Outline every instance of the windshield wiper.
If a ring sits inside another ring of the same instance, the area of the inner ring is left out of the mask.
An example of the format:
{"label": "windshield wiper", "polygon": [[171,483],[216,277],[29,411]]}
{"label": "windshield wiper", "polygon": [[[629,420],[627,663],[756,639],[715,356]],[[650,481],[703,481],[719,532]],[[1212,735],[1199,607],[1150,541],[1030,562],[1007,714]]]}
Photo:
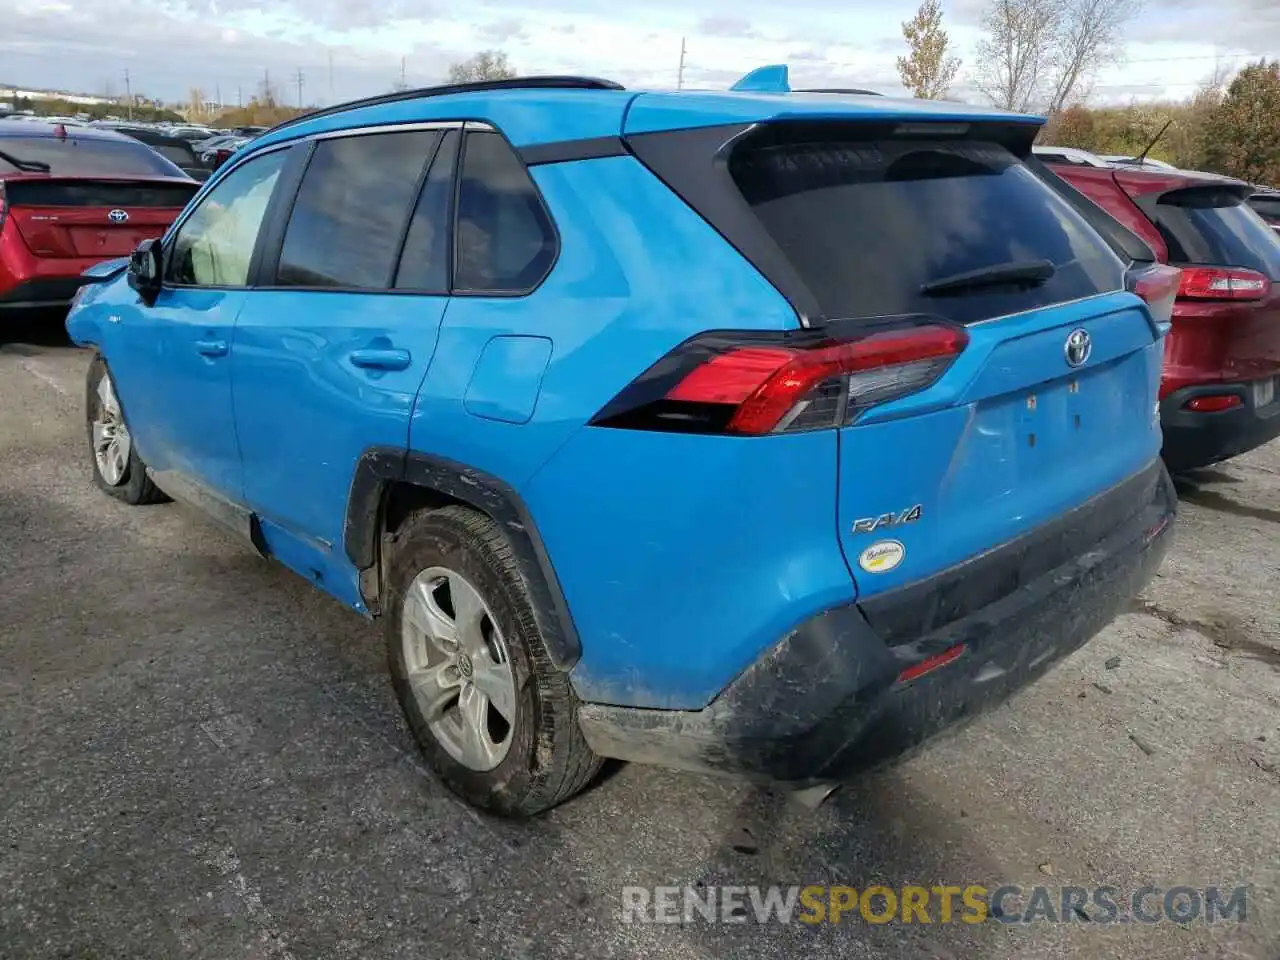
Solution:
{"label": "windshield wiper", "polygon": [[23,160],[13,156],[0,150],[0,159],[8,163],[20,171],[47,173],[51,171],[51,166],[47,163],[41,161]]}
{"label": "windshield wiper", "polygon": [[1031,260],[1010,262],[954,274],[923,284],[920,288],[920,293],[925,296],[932,296],[963,292],[995,286],[1013,285],[1023,287],[1036,286],[1045,282],[1053,276],[1056,271],[1054,264],[1047,260]]}

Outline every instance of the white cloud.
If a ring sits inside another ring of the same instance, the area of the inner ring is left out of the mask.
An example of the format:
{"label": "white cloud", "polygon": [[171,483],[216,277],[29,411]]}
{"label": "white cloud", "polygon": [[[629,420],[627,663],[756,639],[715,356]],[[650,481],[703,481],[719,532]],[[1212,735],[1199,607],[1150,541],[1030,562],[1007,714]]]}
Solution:
{"label": "white cloud", "polygon": [[[784,5],[756,0],[705,0],[694,10],[675,0],[605,6],[598,0],[545,0],[535,8],[507,0],[106,0],[0,0],[0,82],[98,92],[121,89],[124,70],[129,69],[134,88],[155,96],[181,100],[193,86],[231,102],[248,96],[266,74],[279,80],[304,72],[304,96],[311,102],[329,102],[387,90],[399,75],[402,56],[410,83],[426,85],[443,79],[450,63],[485,48],[502,47],[521,73],[575,72],[612,77],[630,86],[675,86],[682,37],[686,44],[685,85],[724,87],[750,69],[771,62],[790,62],[797,86],[866,86],[888,93],[900,92],[894,61],[903,48],[899,23],[913,14],[917,0],[876,0],[858,5],[842,0],[800,0]],[[1167,0],[1131,26],[1127,63],[1098,75],[1093,90],[1098,101],[1187,95],[1214,66],[1215,47],[1189,38],[1214,37],[1229,66],[1241,66],[1247,56],[1280,50],[1280,4],[1273,0]],[[957,54],[971,61],[983,0],[952,0],[944,8]],[[969,90],[963,66],[956,92]]]}

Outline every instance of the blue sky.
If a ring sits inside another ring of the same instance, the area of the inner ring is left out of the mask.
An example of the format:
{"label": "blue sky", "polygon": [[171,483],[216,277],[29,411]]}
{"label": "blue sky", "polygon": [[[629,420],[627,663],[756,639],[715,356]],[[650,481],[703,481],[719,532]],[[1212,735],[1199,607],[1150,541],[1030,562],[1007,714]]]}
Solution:
{"label": "blue sky", "polygon": [[[319,104],[388,90],[400,74],[402,57],[408,82],[420,86],[441,80],[450,63],[483,48],[502,48],[522,73],[582,73],[614,78],[629,86],[675,86],[682,36],[687,43],[685,85],[722,88],[750,68],[772,62],[789,62],[794,81],[806,85],[858,85],[892,93],[900,91],[893,60],[903,49],[899,23],[913,14],[917,0],[792,0],[786,3],[725,0],[688,4],[674,0],[647,0],[643,3],[541,0],[536,5],[497,0],[0,0],[0,82],[92,92],[123,93],[126,69],[134,91],[180,100],[194,87],[231,104],[248,97],[267,73],[289,103],[298,100],[296,73],[303,72],[302,101]],[[1127,61],[1100,74],[1092,85],[1092,102],[1188,96],[1217,63],[1229,69],[1264,54],[1280,55],[1280,0],[1149,0],[1147,10],[1125,31]],[[943,0],[955,51],[968,64],[978,37],[983,0]],[[954,95],[976,99],[962,68]]]}

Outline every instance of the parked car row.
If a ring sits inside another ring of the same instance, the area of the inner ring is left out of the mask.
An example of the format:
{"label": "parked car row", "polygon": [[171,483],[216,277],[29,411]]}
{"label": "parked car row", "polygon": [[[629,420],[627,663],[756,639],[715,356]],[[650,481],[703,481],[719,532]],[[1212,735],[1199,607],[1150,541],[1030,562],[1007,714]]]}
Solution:
{"label": "parked car row", "polygon": [[1248,205],[1248,186],[1123,164],[1046,163],[1032,152],[1041,119],[957,104],[789,89],[785,67],[762,67],[725,93],[635,92],[590,78],[528,78],[405,91],[318,111],[276,127],[234,152],[164,234],[89,270],[66,321],[73,340],[94,350],[85,416],[95,483],[131,505],[175,497],[193,504],[357,612],[382,618],[393,685],[412,730],[441,778],[470,802],[510,814],[536,814],[580,791],[608,757],[811,784],[841,781],[1004,699],[1092,637],[1154,576],[1168,547],[1177,502],[1168,468],[1232,456],[1279,424],[1280,335],[1273,282],[1280,282],[1280,241]]}

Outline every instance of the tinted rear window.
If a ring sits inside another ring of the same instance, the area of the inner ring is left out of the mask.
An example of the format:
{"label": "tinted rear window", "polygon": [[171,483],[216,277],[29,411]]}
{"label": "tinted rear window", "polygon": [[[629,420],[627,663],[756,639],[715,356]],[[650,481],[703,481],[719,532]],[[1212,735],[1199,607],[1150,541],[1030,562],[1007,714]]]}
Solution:
{"label": "tinted rear window", "polygon": [[[840,318],[932,313],[966,323],[1119,289],[1124,281],[1121,261],[1076,212],[1001,145],[978,141],[849,139],[743,145],[735,152],[729,164],[736,183],[764,227],[802,276],[828,316]],[[921,286],[944,277],[1001,264],[1048,259],[1057,271],[1041,286],[988,288],[945,297],[921,295]]]}
{"label": "tinted rear window", "polygon": [[[50,165],[50,174],[65,176],[135,177],[184,176],[181,169],[146,146],[135,141],[82,139],[70,134],[66,139],[51,137],[0,137],[0,150],[20,160],[41,162]],[[13,169],[0,159],[0,171]]]}
{"label": "tinted rear window", "polygon": [[1154,208],[1154,220],[1168,246],[1170,262],[1177,263],[1241,267],[1256,270],[1275,280],[1280,280],[1280,240],[1261,218],[1242,198],[1238,192],[1209,187],[1174,191],[1164,194]]}
{"label": "tinted rear window", "polygon": [[1252,197],[1249,202],[1253,209],[1266,219],[1271,221],[1280,220],[1280,197]]}

